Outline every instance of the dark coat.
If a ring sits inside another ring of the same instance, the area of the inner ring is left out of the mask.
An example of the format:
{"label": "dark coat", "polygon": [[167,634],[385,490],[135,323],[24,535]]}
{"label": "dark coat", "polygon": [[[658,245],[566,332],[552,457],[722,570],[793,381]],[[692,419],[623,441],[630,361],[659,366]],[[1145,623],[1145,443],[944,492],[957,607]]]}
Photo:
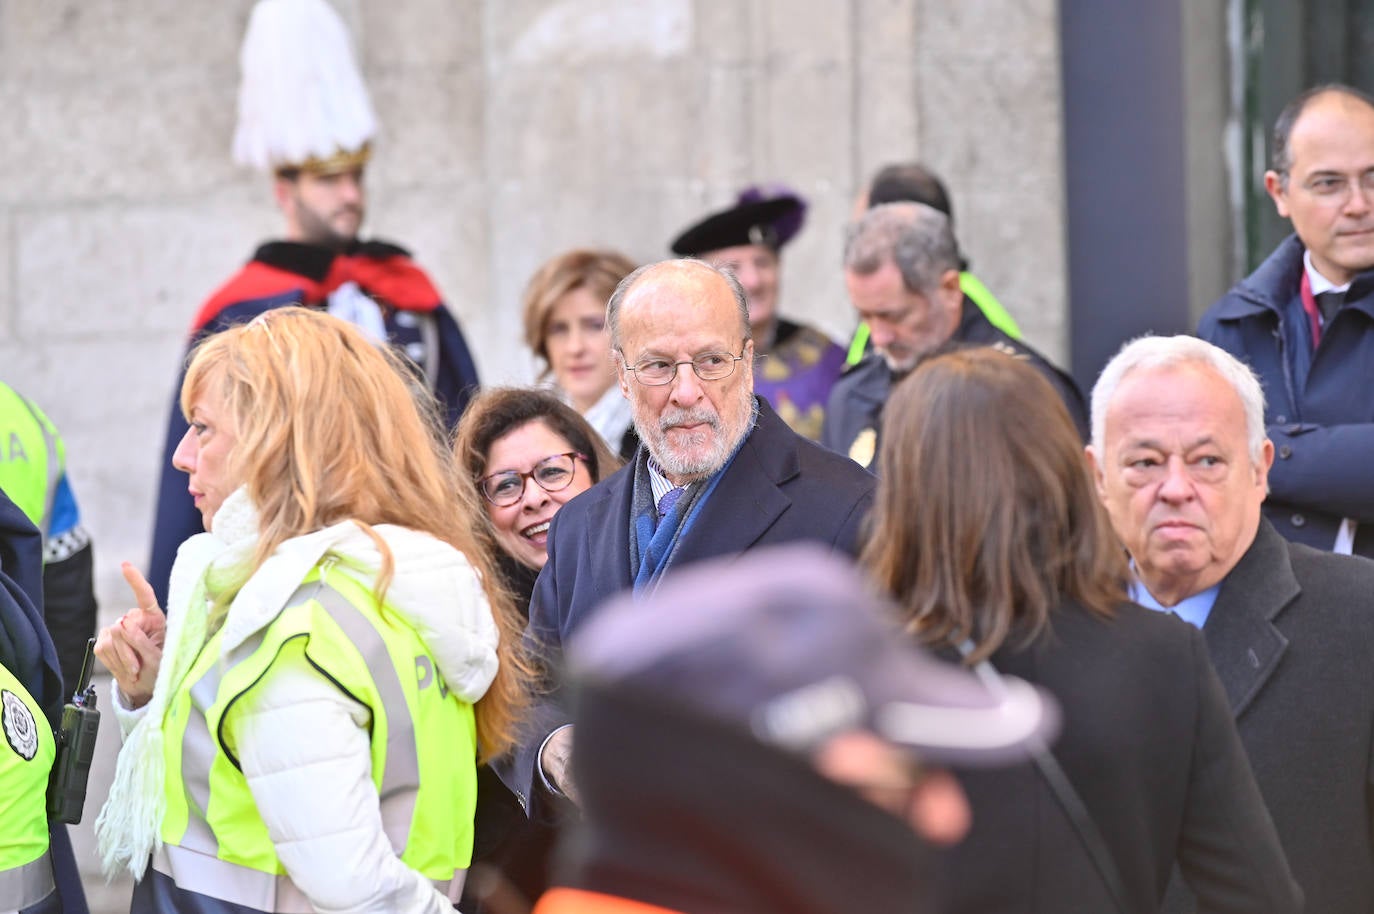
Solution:
{"label": "dark coat", "polygon": [[1285,541],[1268,523],[1262,522],[1254,543],[1224,581],[1203,630],[1214,666],[1225,689],[1255,775],[1294,873],[1306,896],[1308,911],[1324,914],[1367,914],[1374,909],[1374,818],[1371,814],[1371,782],[1374,766],[1374,561],[1335,555]]}
{"label": "dark coat", "polygon": [[[1276,458],[1268,476],[1270,492],[1263,509],[1266,516],[1285,538],[1321,549],[1332,549],[1342,518],[1349,517],[1374,527],[1374,395],[1374,270],[1358,275],[1351,285],[1341,309],[1328,322],[1315,353],[1300,298],[1304,247],[1295,234],[1284,241],[1259,267],[1210,308],[1200,321],[1197,334],[1249,364],[1259,377],[1265,391],[1267,435],[1275,445]],[[1374,556],[1374,535],[1357,538],[1359,553]]]}
{"label": "dark coat", "polygon": [[[756,399],[759,420],[676,550],[673,567],[771,544],[802,540],[819,541],[842,553],[857,554],[861,529],[872,503],[876,478],[849,461],[794,433],[763,400]],[[548,560],[538,580],[531,604],[527,636],[550,669],[557,668],[564,640],[607,599],[633,585],[629,541],[634,467],[633,462],[566,504],[555,516],[547,540]],[[531,731],[522,739],[512,771],[502,777],[519,796],[528,797],[538,780],[534,760],[546,735],[571,719],[553,692],[535,707]]]}
{"label": "dark coat", "polygon": [[[40,612],[44,603],[42,586],[43,546],[41,533],[6,495],[0,491],[0,663],[20,681],[56,727],[60,721],[65,694],[57,656]],[[24,914],[88,914],[88,908],[66,825],[49,820],[50,853],[56,892],[26,910]]]}
{"label": "dark coat", "polygon": [[[472,861],[457,908],[467,914],[500,914],[503,907],[485,902],[485,880],[470,877],[476,868],[493,868],[523,897],[530,900],[538,899],[548,888],[549,866],[558,831],[554,822],[528,819],[522,806],[489,765],[479,765],[477,772],[477,800],[474,821]],[[515,599],[516,607],[523,618],[527,618],[530,597],[537,573],[502,550],[494,557],[500,577]]]}
{"label": "dark coat", "polygon": [[[878,451],[878,439],[881,428],[881,414],[894,382],[893,373],[883,358],[875,352],[870,352],[860,363],[847,371],[836,383],[831,392],[820,440],[829,449],[851,457],[865,467],[871,466]],[[1057,368],[1035,350],[1002,332],[989,322],[977,305],[966,296],[963,301],[960,324],[946,345],[953,347],[992,347],[1026,360],[1045,377],[1059,394],[1083,440],[1087,441],[1089,429],[1088,413],[1082,395],[1071,377]]]}
{"label": "dark coat", "polygon": [[0,490],[0,663],[19,680],[55,726],[59,723],[65,696],[58,659],[42,615],[44,603],[42,584],[43,552],[42,534],[19,508]]}
{"label": "dark coat", "polygon": [[[1200,632],[1172,616],[1125,603],[1107,620],[1070,603],[1054,612],[1051,630],[1026,649],[1001,648],[991,659],[996,669],[1046,687],[1062,704],[1064,731],[1051,749],[1094,820],[1116,863],[1130,913],[1158,912],[1176,857],[1210,912],[1279,914],[1301,910],[1301,896],[1289,873],[1275,831],[1257,789]],[[1003,769],[959,772],[973,812],[971,834],[947,853],[949,912],[983,913],[1110,914],[1115,908],[1081,841],[1033,763]]]}

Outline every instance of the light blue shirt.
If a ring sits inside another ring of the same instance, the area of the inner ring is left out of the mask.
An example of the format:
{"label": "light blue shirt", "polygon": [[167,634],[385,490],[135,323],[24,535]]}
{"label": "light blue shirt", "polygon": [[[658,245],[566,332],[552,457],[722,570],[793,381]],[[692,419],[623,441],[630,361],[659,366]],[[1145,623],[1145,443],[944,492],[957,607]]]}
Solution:
{"label": "light blue shirt", "polygon": [[1199,629],[1203,627],[1213,607],[1221,585],[1217,584],[1205,590],[1184,599],[1172,607],[1165,607],[1159,603],[1144,585],[1137,579],[1133,578],[1130,588],[1130,598],[1140,605],[1153,610],[1173,613]]}

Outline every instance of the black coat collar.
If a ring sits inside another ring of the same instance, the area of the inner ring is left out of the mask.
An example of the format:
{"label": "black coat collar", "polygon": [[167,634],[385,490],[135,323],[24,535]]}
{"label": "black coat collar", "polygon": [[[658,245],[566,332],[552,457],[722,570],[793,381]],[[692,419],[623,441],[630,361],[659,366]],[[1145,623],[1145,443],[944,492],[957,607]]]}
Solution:
{"label": "black coat collar", "polygon": [[1213,664],[1226,691],[1233,713],[1238,717],[1252,701],[1276,669],[1288,645],[1288,639],[1273,622],[1278,615],[1298,598],[1303,590],[1293,571],[1286,542],[1267,520],[1261,519],[1254,542],[1223,581],[1215,604],[1203,629]]}
{"label": "black coat collar", "polygon": [[354,242],[343,249],[336,249],[290,241],[278,240],[264,243],[254,252],[253,261],[307,277],[317,282],[323,281],[327,276],[335,258],[341,255],[380,259],[396,256],[409,257],[409,253],[403,248],[388,242],[375,240]]}

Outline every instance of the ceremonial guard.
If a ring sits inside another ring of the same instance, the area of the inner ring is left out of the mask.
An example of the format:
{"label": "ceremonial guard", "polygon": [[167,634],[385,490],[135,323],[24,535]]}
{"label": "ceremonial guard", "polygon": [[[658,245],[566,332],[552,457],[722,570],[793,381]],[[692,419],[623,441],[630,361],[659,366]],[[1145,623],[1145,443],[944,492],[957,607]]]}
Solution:
{"label": "ceremonial guard", "polygon": [[[358,325],[374,340],[387,342],[406,354],[423,382],[443,402],[448,426],[453,426],[478,382],[475,367],[460,328],[426,273],[397,244],[358,236],[365,214],[364,174],[378,125],[341,19],[325,0],[261,0],[253,10],[241,54],[242,80],[239,96],[239,121],[232,148],[237,162],[272,174],[273,196],[285,220],[285,237],[260,245],[246,265],[207,299],[193,321],[189,343],[284,304],[323,308]],[[149,577],[160,599],[165,600],[168,577],[178,545],[202,529],[181,475],[171,467],[171,454],[188,426],[174,405],[168,423]]]}

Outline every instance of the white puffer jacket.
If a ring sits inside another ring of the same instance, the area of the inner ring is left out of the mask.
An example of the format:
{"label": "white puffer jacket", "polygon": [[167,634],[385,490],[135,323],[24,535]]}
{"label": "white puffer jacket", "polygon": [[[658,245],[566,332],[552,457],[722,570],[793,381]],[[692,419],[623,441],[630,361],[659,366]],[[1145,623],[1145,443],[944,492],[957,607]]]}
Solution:
{"label": "white puffer jacket", "polygon": [[[367,710],[318,674],[295,668],[275,668],[233,708],[225,727],[277,852],[289,876],[321,912],[413,911],[452,914],[453,906],[424,876],[406,866],[393,852],[384,833],[371,770]],[[448,686],[463,699],[475,703],[495,678],[497,630],[478,576],[463,554],[429,535],[385,524],[374,528],[392,551],[395,572],[386,596],[388,606],[410,622],[431,650]],[[382,559],[374,542],[351,521],[285,542],[258,570],[234,600],[224,624],[223,654],[229,651],[271,622],[311,568],[325,560],[328,575],[346,574],[370,586]],[[126,734],[142,714],[124,707],[116,691],[116,714]]]}

